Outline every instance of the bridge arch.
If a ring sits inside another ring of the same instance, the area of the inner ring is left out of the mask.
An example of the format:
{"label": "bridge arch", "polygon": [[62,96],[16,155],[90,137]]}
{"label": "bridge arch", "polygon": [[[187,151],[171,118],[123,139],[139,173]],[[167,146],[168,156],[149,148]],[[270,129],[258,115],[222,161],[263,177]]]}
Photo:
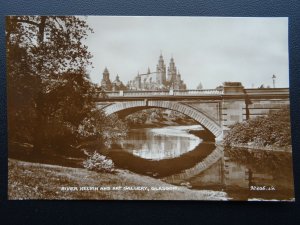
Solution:
{"label": "bridge arch", "polygon": [[130,109],[138,109],[157,108],[161,108],[173,110],[181,113],[193,119],[210,131],[216,138],[216,140],[222,140],[222,127],[213,120],[200,111],[193,108],[187,105],[173,101],[149,100],[150,101],[144,100],[146,101],[135,101],[121,102],[113,103],[107,106],[102,108],[107,115],[108,115]]}

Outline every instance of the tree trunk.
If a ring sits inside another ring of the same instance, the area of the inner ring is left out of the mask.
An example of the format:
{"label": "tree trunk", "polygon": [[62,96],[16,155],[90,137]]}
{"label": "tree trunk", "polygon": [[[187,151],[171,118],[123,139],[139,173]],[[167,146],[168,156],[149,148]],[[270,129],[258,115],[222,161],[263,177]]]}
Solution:
{"label": "tree trunk", "polygon": [[[44,113],[43,114],[44,108],[44,100],[42,86],[42,81],[41,77],[43,68],[43,60],[42,57],[38,63],[36,77],[37,75],[37,82],[38,88],[37,86],[36,105],[36,121],[34,129],[33,138],[33,154],[36,156],[40,156],[42,153],[43,148],[45,140],[44,137],[44,131],[46,120]],[[45,16],[41,16],[41,20],[39,26],[38,25],[39,30],[38,37],[39,44],[39,48],[42,48],[44,43],[44,37],[46,21],[47,17]]]}
{"label": "tree trunk", "polygon": [[39,32],[38,36],[39,44],[42,45],[44,40],[44,38],[45,26],[47,17],[45,16],[41,16],[41,21],[39,25]]}

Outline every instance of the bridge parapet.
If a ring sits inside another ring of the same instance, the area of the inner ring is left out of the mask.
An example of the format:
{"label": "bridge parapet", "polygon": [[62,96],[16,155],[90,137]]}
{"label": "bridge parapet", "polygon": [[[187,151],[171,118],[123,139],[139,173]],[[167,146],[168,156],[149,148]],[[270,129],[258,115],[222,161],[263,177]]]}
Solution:
{"label": "bridge parapet", "polygon": [[222,95],[224,91],[213,89],[204,89],[200,90],[173,90],[167,91],[169,90],[163,91],[160,90],[156,91],[147,91],[149,90],[141,91],[130,90],[128,91],[110,91],[106,92],[106,94],[108,98],[113,97],[111,98],[118,97],[142,97],[165,96],[199,96],[218,95]]}
{"label": "bridge parapet", "polygon": [[199,90],[174,90],[174,95],[179,96],[189,95],[193,96],[197,96],[214,95],[222,95],[223,93],[223,91],[215,89],[203,89]]}
{"label": "bridge parapet", "polygon": [[227,95],[230,99],[232,95],[233,96],[241,96],[239,97],[244,98],[247,96],[251,98],[259,97],[262,98],[289,97],[289,88],[283,88],[253,89],[244,89],[243,86],[224,86],[223,90],[214,89],[210,89],[194,90],[195,89],[187,90],[163,90],[151,91],[147,90],[139,91],[133,90],[109,91],[105,92],[107,98],[119,98],[152,97],[169,97],[173,96],[178,97],[203,97],[207,96],[216,97],[223,97],[227,98]]}
{"label": "bridge parapet", "polygon": [[263,97],[270,96],[271,98],[282,97],[280,98],[286,97],[284,98],[289,98],[289,88],[253,88],[251,89],[244,89],[247,96],[251,98],[260,97],[265,98]]}

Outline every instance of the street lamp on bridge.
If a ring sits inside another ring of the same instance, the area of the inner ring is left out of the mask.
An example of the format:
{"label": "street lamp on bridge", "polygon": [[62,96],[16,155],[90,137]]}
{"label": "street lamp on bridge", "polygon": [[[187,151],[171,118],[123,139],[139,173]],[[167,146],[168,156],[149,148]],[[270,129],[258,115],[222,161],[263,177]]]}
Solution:
{"label": "street lamp on bridge", "polygon": [[272,80],[273,78],[273,88],[275,88],[275,81],[276,77],[273,73]]}

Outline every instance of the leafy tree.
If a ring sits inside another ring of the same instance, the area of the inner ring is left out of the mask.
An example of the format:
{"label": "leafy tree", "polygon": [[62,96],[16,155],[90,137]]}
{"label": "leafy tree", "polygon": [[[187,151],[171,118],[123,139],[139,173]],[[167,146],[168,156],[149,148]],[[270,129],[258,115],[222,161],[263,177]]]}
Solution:
{"label": "leafy tree", "polygon": [[148,110],[143,110],[136,112],[127,116],[125,119],[129,126],[133,126],[145,124],[149,115],[148,112]]}
{"label": "leafy tree", "polygon": [[[34,147],[36,151],[40,151],[43,145],[46,120],[50,117],[46,113],[48,105],[45,96],[63,82],[61,74],[68,72],[82,71],[84,67],[90,63],[91,54],[87,51],[87,47],[82,44],[82,40],[86,37],[88,31],[91,31],[85,21],[79,18],[71,16],[66,17],[60,16],[8,16],[6,20],[7,65],[8,73],[8,85],[9,133],[13,135],[15,133],[20,120],[30,121],[35,120],[30,129]],[[17,110],[16,105],[20,106],[19,111],[13,112]],[[28,111],[34,114],[25,113]],[[22,97],[24,94],[29,96]],[[14,122],[16,118],[17,123]]]}
{"label": "leafy tree", "polygon": [[[104,127],[113,127],[118,120],[113,121],[106,119],[105,115],[97,110],[93,99],[101,89],[91,83],[85,69],[90,63],[91,54],[82,42],[92,30],[83,18],[71,16],[8,16],[6,20],[7,68],[8,86],[8,127],[10,143],[17,142],[27,142],[33,145],[35,154],[41,153],[42,149],[55,149],[60,150],[71,146],[75,146],[87,139],[86,133],[90,134],[88,138],[94,138],[98,135],[102,136],[104,142]],[[97,128],[102,132],[90,133],[86,130],[82,130],[82,125],[87,121],[94,120],[93,129]],[[111,130],[109,141],[115,140],[115,133]],[[117,123],[121,131],[126,131],[126,127]]]}
{"label": "leafy tree", "polygon": [[72,71],[77,71],[79,68],[83,68],[90,63],[91,54],[88,51],[87,47],[82,42],[92,30],[82,18],[71,16],[10,16],[6,18],[7,54],[12,53],[11,46],[17,46],[20,48],[25,48],[30,61],[31,71],[39,74],[36,75],[41,78],[44,82],[49,81],[49,74],[60,74],[61,72]]}

